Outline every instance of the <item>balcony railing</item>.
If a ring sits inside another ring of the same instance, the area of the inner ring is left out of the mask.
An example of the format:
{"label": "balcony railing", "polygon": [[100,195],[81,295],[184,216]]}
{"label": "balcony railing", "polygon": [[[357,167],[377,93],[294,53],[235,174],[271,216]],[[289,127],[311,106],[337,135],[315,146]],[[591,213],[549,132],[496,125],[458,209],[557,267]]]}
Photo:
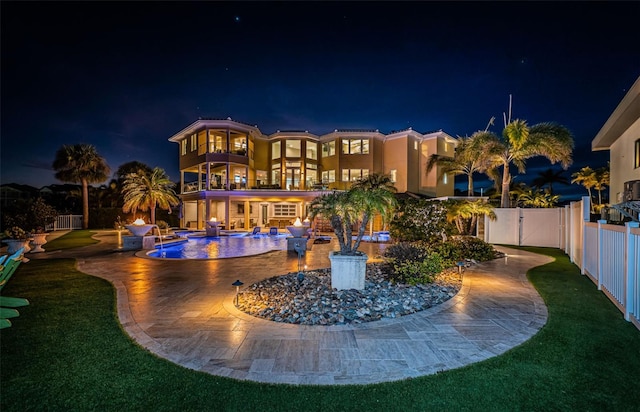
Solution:
{"label": "balcony railing", "polygon": [[262,181],[258,180],[248,182],[238,181],[226,181],[211,181],[208,188],[205,181],[200,182],[196,181],[185,183],[183,188],[182,193],[189,193],[201,191],[250,190],[262,190],[305,191],[320,191],[329,190],[329,183],[306,181],[304,187],[301,183],[293,184],[289,184],[288,187],[283,187],[279,184],[266,183]]}

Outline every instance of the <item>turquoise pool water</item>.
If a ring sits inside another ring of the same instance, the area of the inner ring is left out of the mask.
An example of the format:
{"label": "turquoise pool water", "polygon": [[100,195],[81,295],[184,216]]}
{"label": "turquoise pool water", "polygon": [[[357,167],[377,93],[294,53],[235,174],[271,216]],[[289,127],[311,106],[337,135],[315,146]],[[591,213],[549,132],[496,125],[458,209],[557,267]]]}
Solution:
{"label": "turquoise pool water", "polygon": [[228,258],[250,256],[264,253],[276,250],[286,250],[287,246],[286,235],[280,235],[278,236],[260,236],[228,237],[224,236],[218,237],[190,237],[187,241],[163,246],[162,250],[157,245],[155,251],[148,253],[148,256],[157,258],[180,259],[205,259]]}

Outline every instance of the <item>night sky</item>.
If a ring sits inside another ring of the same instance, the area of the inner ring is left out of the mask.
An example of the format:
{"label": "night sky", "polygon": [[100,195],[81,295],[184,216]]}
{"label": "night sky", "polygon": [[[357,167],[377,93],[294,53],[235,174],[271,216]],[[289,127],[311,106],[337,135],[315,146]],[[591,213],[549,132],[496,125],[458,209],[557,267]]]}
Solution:
{"label": "night sky", "polygon": [[[576,140],[575,161],[566,176],[583,166],[599,167],[607,163],[608,152],[591,153],[589,144],[640,73],[639,2],[601,3],[558,2],[437,3],[433,2],[387,3],[222,3],[212,2],[184,3],[2,2],[1,87],[1,183],[21,183],[39,187],[57,182],[50,167],[56,150],[63,144],[92,143],[113,169],[132,159],[164,168],[173,180],[179,180],[178,147],[166,139],[200,117],[228,118],[256,125],[267,135],[278,130],[307,130],[318,135],[345,128],[378,129],[384,133],[411,127],[421,133],[441,129],[453,136],[468,135],[485,127],[490,117],[496,116],[495,132],[502,132],[502,113],[508,109],[509,94],[513,94],[513,117],[527,119],[530,124],[553,120],[572,130]],[[529,161],[526,181],[550,166],[547,160]]]}

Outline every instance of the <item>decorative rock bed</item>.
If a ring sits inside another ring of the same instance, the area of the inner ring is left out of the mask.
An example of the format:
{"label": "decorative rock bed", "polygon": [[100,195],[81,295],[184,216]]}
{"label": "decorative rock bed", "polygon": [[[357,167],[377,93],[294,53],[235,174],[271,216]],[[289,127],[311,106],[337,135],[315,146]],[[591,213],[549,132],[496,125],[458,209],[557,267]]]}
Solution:
{"label": "decorative rock bed", "polygon": [[381,264],[368,264],[364,290],[331,290],[330,268],[304,272],[304,280],[299,281],[296,273],[273,277],[251,285],[239,294],[239,309],[250,315],[278,322],[309,325],[329,325],[354,324],[402,316],[420,311],[442,303],[456,295],[461,288],[462,278],[456,269],[448,269],[438,275],[433,283],[415,286],[393,283],[387,280]]}

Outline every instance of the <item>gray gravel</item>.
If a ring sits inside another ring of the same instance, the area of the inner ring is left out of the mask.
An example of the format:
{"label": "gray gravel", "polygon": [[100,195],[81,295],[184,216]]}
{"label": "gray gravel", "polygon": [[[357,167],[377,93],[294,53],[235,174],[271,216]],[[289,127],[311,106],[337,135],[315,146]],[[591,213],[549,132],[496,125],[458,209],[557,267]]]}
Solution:
{"label": "gray gravel", "polygon": [[383,272],[384,265],[378,264],[368,264],[364,290],[332,290],[330,284],[330,268],[305,272],[303,281],[299,281],[296,272],[267,279],[251,285],[239,294],[239,309],[250,315],[278,322],[309,325],[327,325],[354,324],[401,316],[417,312],[442,303],[456,295],[462,286],[462,279],[456,269],[448,269],[438,275],[433,283],[414,286],[390,283]]}

